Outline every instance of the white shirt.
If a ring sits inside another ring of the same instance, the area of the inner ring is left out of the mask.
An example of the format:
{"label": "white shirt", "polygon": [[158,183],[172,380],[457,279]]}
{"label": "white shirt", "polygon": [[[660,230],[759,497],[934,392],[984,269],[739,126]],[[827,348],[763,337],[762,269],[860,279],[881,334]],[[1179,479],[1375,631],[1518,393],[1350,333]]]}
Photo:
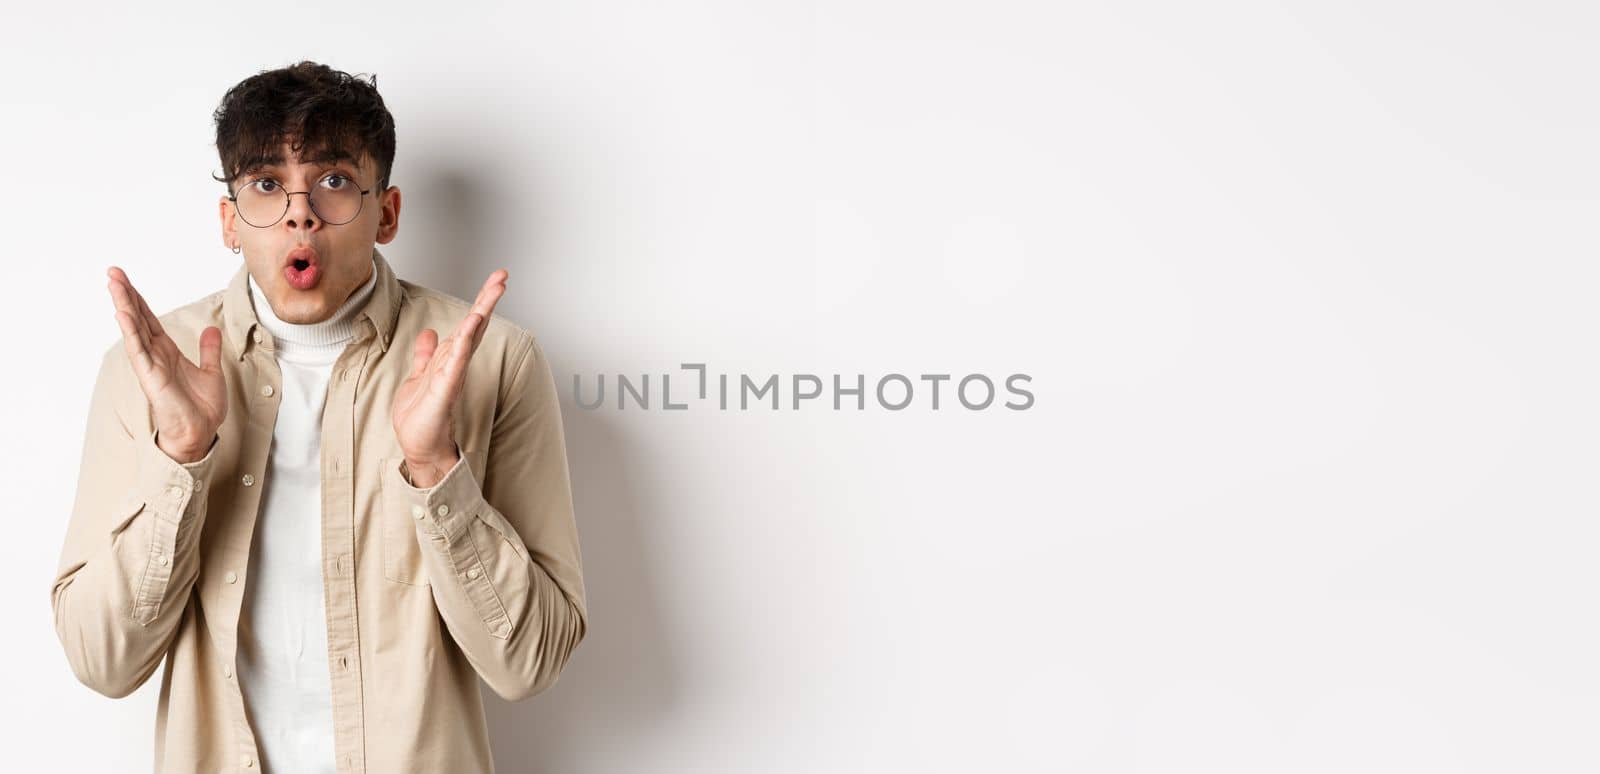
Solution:
{"label": "white shirt", "polygon": [[247,281],[258,320],[275,338],[276,357],[282,376],[282,390],[243,594],[237,662],[241,691],[259,744],[263,774],[335,774],[336,767],[322,567],[321,449],[321,420],[332,366],[353,338],[356,317],[371,295],[377,277],[375,265],[372,277],[325,322],[295,325],[278,319],[252,275]]}

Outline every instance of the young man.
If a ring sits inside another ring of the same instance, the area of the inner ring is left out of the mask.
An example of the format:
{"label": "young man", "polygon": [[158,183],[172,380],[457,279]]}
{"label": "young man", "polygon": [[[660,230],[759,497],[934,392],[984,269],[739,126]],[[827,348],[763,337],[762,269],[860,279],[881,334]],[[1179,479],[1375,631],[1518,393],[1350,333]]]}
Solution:
{"label": "young man", "polygon": [[397,234],[401,194],[389,181],[395,146],[393,120],[372,83],[309,61],[249,77],[227,93],[214,117],[227,194],[220,202],[222,241],[245,259],[227,288],[157,317],[119,267],[107,270],[121,340],[104,354],[91,401],[79,483],[51,599],[57,633],[76,678],[107,697],[124,697],[145,683],[164,659],[154,745],[156,772],[333,773],[490,772],[492,765],[478,677],[508,701],[533,696],[554,683],[586,631],[587,612],[557,392],[548,362],[534,334],[492,313],[508,278],[504,269],[490,273],[473,304],[398,278],[378,249]]}

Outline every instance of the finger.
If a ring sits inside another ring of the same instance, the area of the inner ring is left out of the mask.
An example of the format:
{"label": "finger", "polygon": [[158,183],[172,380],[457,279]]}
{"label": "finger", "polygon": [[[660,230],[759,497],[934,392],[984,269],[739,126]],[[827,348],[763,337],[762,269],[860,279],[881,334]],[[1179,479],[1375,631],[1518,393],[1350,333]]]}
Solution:
{"label": "finger", "polygon": [[118,267],[112,267],[114,271],[113,278],[118,280],[124,286],[135,306],[135,311],[145,319],[148,328],[156,334],[165,335],[165,332],[156,316],[138,291],[132,284],[124,271]]}
{"label": "finger", "polygon": [[220,354],[222,338],[220,328],[213,326],[208,326],[201,333],[199,344],[200,366],[202,370],[220,372]]}
{"label": "finger", "polygon": [[[130,336],[137,341],[140,347],[149,357],[153,357],[149,350],[150,344],[148,333],[145,329],[145,322],[143,316],[138,311],[124,285],[114,279],[108,286],[112,296],[117,313],[126,315],[133,330],[130,332],[125,329],[124,334]],[[122,321],[119,317],[119,327]]]}
{"label": "finger", "polygon": [[130,282],[129,288],[133,290],[133,295],[146,318],[150,329],[158,336],[165,336],[166,333],[157,316],[152,310],[142,295],[137,289],[133,289]]}
{"label": "finger", "polygon": [[137,306],[133,301],[127,285],[121,277],[120,269],[114,269],[107,272],[110,279],[107,284],[107,289],[111,296],[116,309],[127,312],[138,326],[144,326],[143,317]]}
{"label": "finger", "polygon": [[145,380],[143,375],[153,369],[153,362],[146,349],[132,315],[124,310],[119,309],[115,315],[118,324],[123,334],[123,343],[130,362],[134,364],[136,373],[140,378],[141,383]]}
{"label": "finger", "polygon": [[444,368],[448,362],[449,357],[460,337],[458,332],[453,334],[437,344],[437,348],[432,352],[432,356],[425,370],[425,377],[431,385],[435,378]]}
{"label": "finger", "polygon": [[[448,387],[448,396],[453,401],[458,397],[464,384],[466,368],[473,352],[471,347],[458,343],[452,350],[445,364],[444,382]],[[468,315],[467,324],[468,328],[459,342],[465,342],[470,340],[482,324],[484,318],[474,312]]]}
{"label": "finger", "polygon": [[[502,275],[499,282],[491,284],[486,283],[485,288],[480,292],[479,301],[474,307],[474,312],[483,315],[483,324],[478,325],[472,339],[471,350],[475,352],[487,329],[487,321],[491,318],[493,310],[498,301],[506,292],[505,280],[508,275],[503,269],[494,273]],[[495,277],[493,273],[490,278],[492,283]]]}
{"label": "finger", "polygon": [[467,344],[473,336],[475,326],[483,319],[474,313],[469,313],[456,333],[446,340],[435,353],[429,369],[428,380],[429,389],[448,401],[454,401],[459,394],[463,377],[465,360],[471,358],[471,349]]}
{"label": "finger", "polygon": [[129,284],[129,288],[141,311],[146,322],[147,341],[153,345],[151,354],[159,354],[170,358],[182,354],[176,344],[167,333],[156,315],[141,294]]}
{"label": "finger", "polygon": [[464,316],[452,333],[451,338],[452,341],[458,341],[465,340],[468,334],[469,323],[472,317],[478,314],[475,308]]}
{"label": "finger", "polygon": [[113,267],[116,273],[114,277],[121,286],[128,301],[127,309],[140,324],[146,345],[152,357],[161,356],[169,357],[178,350],[167,335],[156,316],[120,268]]}
{"label": "finger", "polygon": [[437,333],[432,329],[425,329],[418,334],[414,344],[412,369],[405,379],[408,381],[424,372],[429,366],[437,347]]}
{"label": "finger", "polygon": [[496,302],[505,289],[505,283],[509,275],[505,269],[498,269],[489,275],[476,297],[471,311],[481,314],[486,318],[488,318]]}

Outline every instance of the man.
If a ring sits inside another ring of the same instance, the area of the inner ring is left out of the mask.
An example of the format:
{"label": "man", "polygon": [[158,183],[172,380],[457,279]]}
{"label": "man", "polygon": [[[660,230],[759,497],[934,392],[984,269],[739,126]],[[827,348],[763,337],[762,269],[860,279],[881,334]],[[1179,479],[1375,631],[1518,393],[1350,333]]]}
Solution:
{"label": "man", "polygon": [[547,359],[534,334],[492,313],[509,275],[496,269],[471,303],[398,278],[376,246],[395,239],[402,195],[390,182],[395,126],[374,84],[308,61],[251,76],[228,91],[216,112],[217,144],[229,193],[219,203],[223,243],[245,258],[227,288],[157,317],[120,267],[107,270],[121,341],[104,354],[91,401],[79,483],[51,599],[57,633],[76,678],[107,697],[124,697],[143,685],[163,659],[154,765],[158,772],[347,773],[490,772],[492,763],[477,678],[508,701],[532,696],[554,683],[586,631],[587,613],[557,392]]}

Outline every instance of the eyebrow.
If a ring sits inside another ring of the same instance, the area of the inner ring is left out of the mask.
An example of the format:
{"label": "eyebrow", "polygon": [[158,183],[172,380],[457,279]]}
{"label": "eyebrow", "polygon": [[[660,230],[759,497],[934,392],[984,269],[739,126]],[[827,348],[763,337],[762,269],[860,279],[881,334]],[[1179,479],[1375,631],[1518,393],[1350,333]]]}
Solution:
{"label": "eyebrow", "polygon": [[[280,167],[283,163],[283,157],[280,153],[275,155],[257,157],[241,165],[240,176],[245,176],[271,169]],[[332,166],[342,163],[348,163],[353,169],[357,166],[356,161],[349,153],[326,153],[314,158],[303,160],[307,163],[320,166]]]}

